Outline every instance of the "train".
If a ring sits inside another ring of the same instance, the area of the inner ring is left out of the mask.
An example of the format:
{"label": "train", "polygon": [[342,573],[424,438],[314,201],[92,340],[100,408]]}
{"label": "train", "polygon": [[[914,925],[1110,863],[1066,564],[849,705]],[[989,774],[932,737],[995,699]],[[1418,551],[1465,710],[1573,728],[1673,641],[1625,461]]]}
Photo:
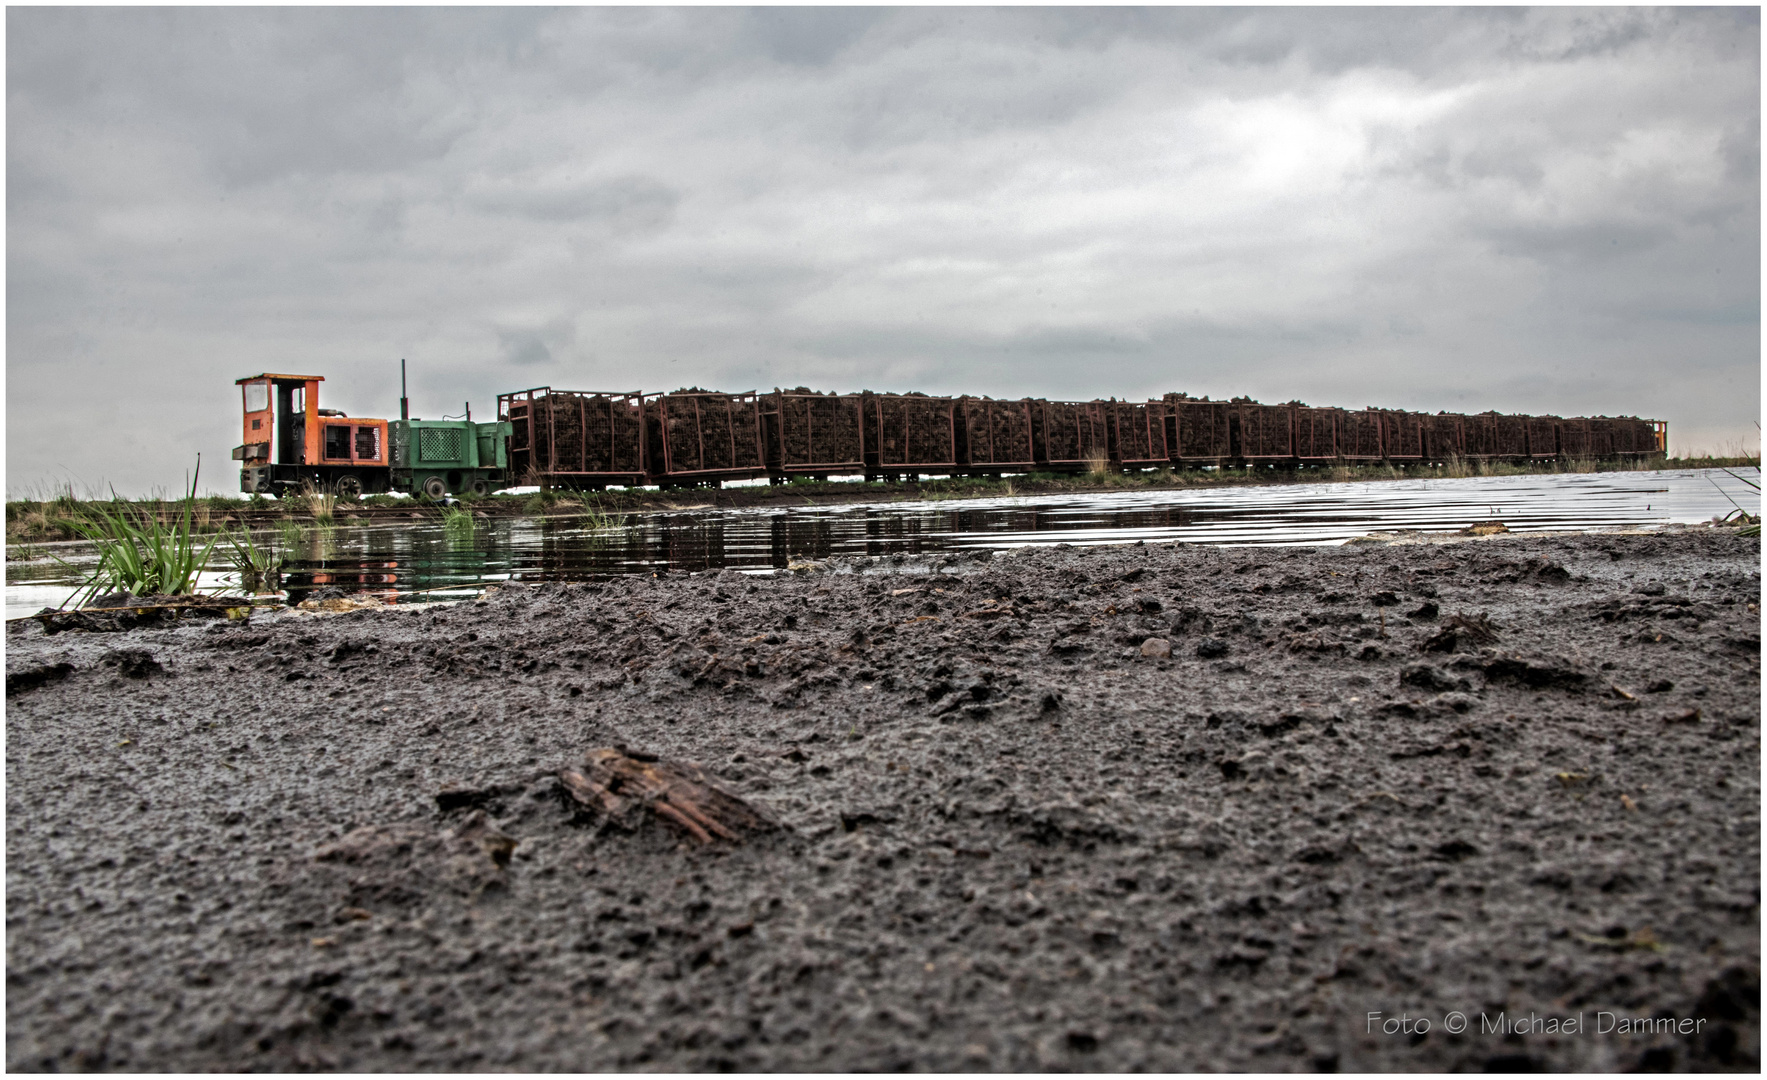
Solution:
{"label": "train", "polygon": [[398,491],[438,499],[517,485],[586,490],[615,486],[716,487],[727,481],[863,475],[868,480],[910,480],[929,475],[994,476],[1033,472],[1071,473],[1179,468],[1483,461],[1536,462],[1563,459],[1634,459],[1667,456],[1667,423],[1630,416],[1560,417],[1485,412],[1474,414],[1261,403],[1245,396],[1216,400],[1174,392],[1155,399],[1073,401],[911,393],[824,393],[805,388],[733,394],[689,387],[672,392],[558,390],[547,385],[499,394],[495,420],[452,419],[412,420],[402,384],[399,420],[356,418],[318,406],[320,376],[265,373],[240,379],[245,438],[232,454],[241,464],[241,491],[275,495],[316,488],[347,496]]}

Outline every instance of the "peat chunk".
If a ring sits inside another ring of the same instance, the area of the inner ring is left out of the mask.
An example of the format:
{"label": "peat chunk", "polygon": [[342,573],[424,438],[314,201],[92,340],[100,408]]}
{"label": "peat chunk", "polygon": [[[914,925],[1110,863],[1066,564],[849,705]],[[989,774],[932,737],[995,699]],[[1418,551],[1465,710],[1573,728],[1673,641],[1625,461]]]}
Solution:
{"label": "peat chunk", "polygon": [[1563,658],[1550,656],[1532,657],[1496,652],[1485,652],[1476,657],[1464,657],[1456,661],[1454,666],[1481,670],[1491,682],[1509,682],[1536,689],[1581,689],[1589,680],[1588,673],[1572,662]]}
{"label": "peat chunk", "polygon": [[1198,657],[1204,659],[1212,659],[1224,656],[1230,651],[1227,643],[1215,638],[1204,638],[1195,645],[1195,652]]}
{"label": "peat chunk", "polygon": [[1423,643],[1422,650],[1428,652],[1455,652],[1467,647],[1494,644],[1498,639],[1498,628],[1490,622],[1485,612],[1473,617],[1459,612],[1447,618],[1438,632]]}
{"label": "peat chunk", "polygon": [[1466,679],[1451,674],[1433,665],[1420,663],[1408,665],[1403,668],[1400,675],[1400,685],[1411,686],[1434,691],[1453,691],[1470,689],[1469,684]]}
{"label": "peat chunk", "polygon": [[113,668],[124,677],[135,679],[146,679],[152,674],[163,672],[163,668],[150,652],[144,649],[118,649],[106,654],[100,661],[102,666]]}

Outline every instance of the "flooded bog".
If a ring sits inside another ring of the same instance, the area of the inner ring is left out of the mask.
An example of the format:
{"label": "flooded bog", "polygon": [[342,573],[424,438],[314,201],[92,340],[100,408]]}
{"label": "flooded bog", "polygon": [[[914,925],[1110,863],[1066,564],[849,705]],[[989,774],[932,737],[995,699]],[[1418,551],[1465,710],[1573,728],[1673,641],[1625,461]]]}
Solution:
{"label": "flooded bog", "polygon": [[[1739,508],[1759,514],[1759,492],[1719,469],[1369,482],[883,503],[815,507],[644,512],[621,515],[612,527],[589,527],[577,518],[482,522],[474,532],[450,532],[437,523],[310,530],[284,554],[284,585],[292,602],[325,587],[374,592],[404,602],[458,599],[493,581],[587,580],[612,574],[725,568],[762,572],[832,555],[928,555],[974,548],[1008,548],[1031,544],[1113,544],[1151,542],[1330,545],[1372,532],[1452,530],[1495,518],[1516,532],[1605,530],[1704,522]],[[66,601],[78,577],[49,559],[7,563],[6,617],[18,617]],[[203,578],[204,587],[231,585],[234,576],[218,563]]]}

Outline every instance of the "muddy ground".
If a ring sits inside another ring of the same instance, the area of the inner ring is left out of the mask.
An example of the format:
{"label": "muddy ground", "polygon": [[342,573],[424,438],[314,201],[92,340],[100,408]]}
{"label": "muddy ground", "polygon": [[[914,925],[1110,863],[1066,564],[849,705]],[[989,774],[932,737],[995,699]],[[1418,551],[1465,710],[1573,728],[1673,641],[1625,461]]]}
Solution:
{"label": "muddy ground", "polygon": [[[322,616],[299,613],[117,633],[55,633],[20,623],[7,635],[7,1067],[18,1070],[831,1069],[1331,1070],[1756,1068],[1759,1059],[1760,541],[1693,529],[1665,534],[1311,549],[1049,548],[978,559],[841,561],[765,579],[726,572],[504,590],[468,605]],[[556,775],[606,745],[698,763],[782,827],[708,845],[654,816],[627,830],[579,812]],[[1583,1019],[1572,1034],[1491,1034],[1498,1015]]]}

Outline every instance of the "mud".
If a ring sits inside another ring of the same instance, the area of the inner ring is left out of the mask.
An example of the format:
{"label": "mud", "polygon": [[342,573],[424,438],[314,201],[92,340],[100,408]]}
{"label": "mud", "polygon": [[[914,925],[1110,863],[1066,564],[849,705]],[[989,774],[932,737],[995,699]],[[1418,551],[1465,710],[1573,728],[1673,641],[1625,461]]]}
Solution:
{"label": "mud", "polygon": [[[1341,1070],[1755,1068],[1759,1057],[1759,541],[1695,532],[1312,549],[1056,548],[978,559],[844,561],[767,579],[726,572],[508,590],[452,608],[275,617],[98,634],[15,624],[7,639],[7,1067],[14,1069],[820,1069]],[[596,746],[693,763],[780,828],[704,844],[660,815],[586,816],[558,780]],[[1583,1031],[1500,1035],[1480,1030],[1499,1015],[1584,1019]],[[1603,1013],[1664,1032],[1601,1032]],[[1442,1018],[1458,1009],[1471,1030],[1450,1035]],[[1404,1016],[1412,1032],[1383,1035],[1379,1023]]]}

